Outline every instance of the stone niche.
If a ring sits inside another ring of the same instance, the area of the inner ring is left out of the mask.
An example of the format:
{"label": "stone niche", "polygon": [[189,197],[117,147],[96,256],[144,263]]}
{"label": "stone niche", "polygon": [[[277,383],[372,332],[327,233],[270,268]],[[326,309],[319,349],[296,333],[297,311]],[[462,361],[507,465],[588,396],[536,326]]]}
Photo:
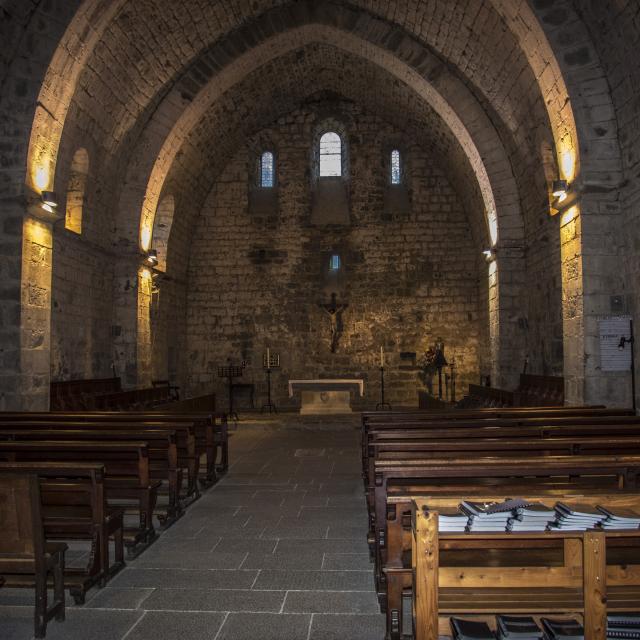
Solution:
{"label": "stone niche", "polygon": [[311,225],[350,225],[350,220],[349,201],[347,183],[343,178],[337,177],[324,177],[318,179],[312,197]]}
{"label": "stone niche", "polygon": [[[253,169],[259,144],[251,139],[232,157],[214,185],[195,226],[191,242],[187,289],[185,347],[180,355],[187,378],[180,381],[186,394],[214,388],[225,406],[225,382],[216,377],[216,366],[228,360],[248,363],[240,382],[254,385],[258,409],[266,400],[266,377],[261,366],[266,348],[280,355],[281,367],[272,373],[273,399],[279,407],[298,406],[299,398],[288,399],[288,379],[351,378],[364,379],[366,396],[353,409],[378,402],[380,346],[384,347],[386,359],[385,390],[391,404],[416,404],[420,385],[415,368],[407,369],[402,353],[421,353],[441,335],[446,344],[448,357],[455,356],[458,367],[458,390],[477,379],[479,330],[478,261],[466,213],[434,154],[420,145],[418,132],[403,132],[351,102],[334,104],[345,130],[339,131],[348,148],[348,165],[339,179],[314,179],[314,147],[318,130],[325,126],[330,108],[308,104],[282,117],[265,130],[255,134],[256,140],[268,140],[277,158],[277,213],[266,226],[262,216],[255,217],[247,180]],[[406,192],[412,196],[391,209],[405,212],[390,219],[386,216],[388,179],[384,157],[398,138],[414,141],[404,148]],[[331,325],[325,309],[334,290],[340,304],[349,304],[342,314],[342,330],[335,354],[330,351]],[[330,272],[330,257],[340,255],[340,272]]]}

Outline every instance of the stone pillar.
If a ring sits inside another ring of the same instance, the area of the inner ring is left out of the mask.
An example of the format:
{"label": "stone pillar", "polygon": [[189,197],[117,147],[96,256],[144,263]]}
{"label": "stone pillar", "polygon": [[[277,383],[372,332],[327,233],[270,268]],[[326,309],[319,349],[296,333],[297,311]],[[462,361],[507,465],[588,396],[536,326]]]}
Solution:
{"label": "stone pillar", "polygon": [[21,373],[21,338],[22,262],[23,216],[24,206],[20,206],[18,198],[12,199],[2,199],[0,209],[1,233],[0,250],[0,410],[18,410],[22,408],[23,379]]}
{"label": "stone pillar", "polygon": [[525,357],[525,340],[526,318],[523,313],[521,298],[524,274],[523,267],[524,255],[521,247],[514,246],[506,247],[500,246],[497,250],[497,256],[488,266],[489,290],[489,337],[492,368],[491,377],[492,386],[505,389],[513,389],[517,388]]}
{"label": "stone pillar", "polygon": [[51,223],[57,218],[53,216],[48,220],[32,216],[28,211],[26,201],[22,196],[3,200],[2,213],[2,239],[0,249],[0,410],[49,410],[52,270],[52,232]]}
{"label": "stone pillar", "polygon": [[623,293],[623,272],[620,252],[616,247],[618,204],[615,200],[615,193],[589,193],[589,188],[585,186],[585,192],[579,203],[561,214],[561,240],[563,299],[565,397],[568,404],[602,404],[626,407],[631,406],[630,374],[626,372],[616,373],[600,371],[599,334],[599,321],[604,317],[611,315],[611,296]]}
{"label": "stone pillar", "polygon": [[130,388],[138,386],[138,370],[137,351],[138,329],[138,300],[141,283],[139,278],[140,260],[139,254],[130,248],[118,251],[119,256],[114,271],[114,323],[112,329],[115,371],[122,381],[123,387]]}

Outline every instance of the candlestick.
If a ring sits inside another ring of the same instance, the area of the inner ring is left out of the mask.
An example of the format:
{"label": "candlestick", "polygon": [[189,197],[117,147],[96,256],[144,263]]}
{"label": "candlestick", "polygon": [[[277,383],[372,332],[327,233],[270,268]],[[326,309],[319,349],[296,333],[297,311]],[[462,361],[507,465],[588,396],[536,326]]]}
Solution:
{"label": "candlestick", "polygon": [[268,368],[270,368],[270,350],[268,346],[267,348],[267,354],[266,358],[267,362],[266,361],[267,367]]}
{"label": "candlestick", "polygon": [[383,367],[384,367],[384,353],[382,345],[380,348],[380,366]]}

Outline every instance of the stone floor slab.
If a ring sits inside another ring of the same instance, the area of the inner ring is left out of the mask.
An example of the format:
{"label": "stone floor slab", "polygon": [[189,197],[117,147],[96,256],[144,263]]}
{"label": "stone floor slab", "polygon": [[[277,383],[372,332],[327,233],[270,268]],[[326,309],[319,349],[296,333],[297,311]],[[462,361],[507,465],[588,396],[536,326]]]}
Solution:
{"label": "stone floor slab", "polygon": [[342,615],[321,614],[312,616],[313,618],[309,640],[350,640],[372,640],[384,637],[385,630],[384,615]]}
{"label": "stone floor slab", "polygon": [[279,571],[265,570],[260,572],[254,588],[259,589],[311,590],[354,591],[370,591],[372,587],[373,571]]}
{"label": "stone floor slab", "polygon": [[307,640],[308,638],[311,616],[302,614],[298,615],[289,614],[230,613],[223,626],[217,640]]}
{"label": "stone floor slab", "polygon": [[237,590],[225,589],[156,589],[150,597],[145,600],[144,605],[145,610],[167,610],[237,612],[245,611],[250,612],[268,612],[279,613],[282,607],[286,592],[280,591]]}
{"label": "stone floor slab", "polygon": [[174,611],[167,612],[161,611],[150,611],[145,613],[143,618],[139,621],[127,636],[127,640],[182,640],[211,640],[215,639],[227,614],[207,612],[197,612],[191,611],[187,613]]}
{"label": "stone floor slab", "polygon": [[372,592],[345,592],[323,591],[288,591],[286,597],[283,609],[284,613],[332,613],[341,614],[345,613],[352,614],[379,614],[379,607],[376,594]]}

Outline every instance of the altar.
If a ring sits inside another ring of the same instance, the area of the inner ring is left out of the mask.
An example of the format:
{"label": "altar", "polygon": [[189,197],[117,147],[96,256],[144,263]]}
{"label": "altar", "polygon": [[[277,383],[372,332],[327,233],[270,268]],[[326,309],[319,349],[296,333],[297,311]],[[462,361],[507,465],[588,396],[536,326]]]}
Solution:
{"label": "altar", "polygon": [[301,415],[315,415],[352,413],[351,402],[351,392],[358,393],[361,398],[364,393],[364,383],[362,379],[318,379],[314,380],[289,380],[289,397],[293,397],[296,391],[301,391]]}

